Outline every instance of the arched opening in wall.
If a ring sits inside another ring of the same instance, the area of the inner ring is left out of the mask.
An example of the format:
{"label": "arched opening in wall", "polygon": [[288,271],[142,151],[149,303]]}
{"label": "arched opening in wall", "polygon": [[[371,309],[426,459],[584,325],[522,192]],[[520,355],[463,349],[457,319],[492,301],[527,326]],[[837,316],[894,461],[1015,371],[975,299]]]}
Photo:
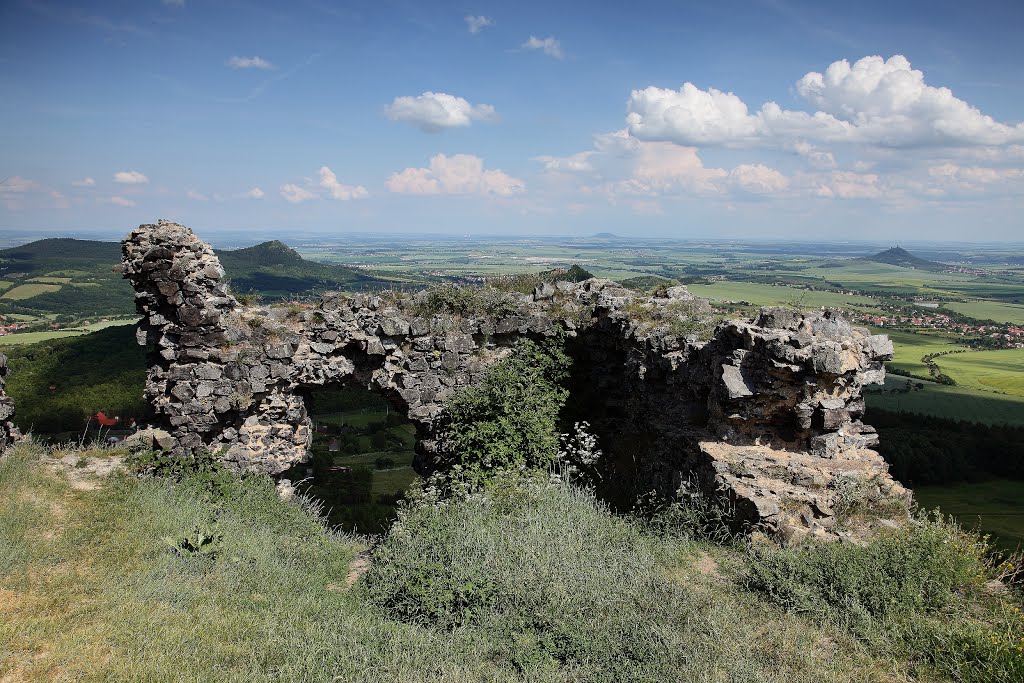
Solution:
{"label": "arched opening in wall", "polygon": [[623,338],[617,330],[593,326],[567,342],[566,351],[573,360],[566,386],[570,396],[560,416],[563,433],[573,429],[577,423],[586,422],[602,453],[597,469],[598,475],[595,485],[598,495],[618,512],[633,510],[639,499],[652,494],[660,499],[671,498],[693,472],[699,461],[695,447],[701,430],[707,419],[706,398],[687,384],[685,380]]}
{"label": "arched opening in wall", "polygon": [[290,475],[295,480],[302,480],[301,491],[321,502],[331,524],[349,531],[376,533],[386,530],[396,516],[397,505],[417,476],[412,466],[416,441],[416,429],[401,409],[396,409],[382,393],[354,382],[341,385],[311,388],[305,392],[306,408],[312,423],[313,439],[308,462],[298,466],[299,472]]}

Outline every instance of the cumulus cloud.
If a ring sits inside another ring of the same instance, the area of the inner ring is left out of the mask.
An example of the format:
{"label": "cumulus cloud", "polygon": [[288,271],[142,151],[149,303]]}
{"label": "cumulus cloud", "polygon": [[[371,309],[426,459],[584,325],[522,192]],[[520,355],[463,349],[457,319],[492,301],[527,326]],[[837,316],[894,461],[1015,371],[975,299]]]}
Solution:
{"label": "cumulus cloud", "polygon": [[781,192],[789,187],[789,179],[777,170],[761,164],[741,164],[732,169],[729,173],[729,182],[735,187],[747,192],[755,194],[771,194]]}
{"label": "cumulus cloud", "polygon": [[1000,123],[954,95],[949,88],[926,85],[922,71],[913,69],[909,61],[900,54],[886,60],[878,56],[864,57],[851,65],[847,60],[834,61],[823,73],[808,72],[796,84],[796,92],[816,110],[810,112],[785,110],[774,102],[767,102],[754,114],[737,95],[712,88],[703,90],[688,82],[678,90],[650,87],[632,92],[628,105],[627,122],[629,133],[643,140],[665,140],[684,145],[706,145],[745,146],[755,144],[787,144],[798,141],[859,143],[887,147],[1003,145],[1024,142],[1024,123],[1013,125]]}
{"label": "cumulus cloud", "polygon": [[254,187],[241,194],[242,198],[251,199],[262,199],[265,195],[264,191],[258,187]]}
{"label": "cumulus cloud", "polygon": [[876,199],[883,197],[883,188],[879,185],[879,175],[868,173],[859,173],[851,171],[835,171],[826,175],[818,182],[814,192],[817,196],[832,199]]}
{"label": "cumulus cloud", "polygon": [[137,205],[133,200],[120,196],[113,196],[109,198],[109,203],[119,206],[124,207],[133,207]]}
{"label": "cumulus cloud", "polygon": [[540,50],[547,55],[560,60],[565,58],[564,53],[558,40],[551,36],[542,39],[531,35],[528,40],[521,45],[521,48],[535,50]]}
{"label": "cumulus cloud", "polygon": [[264,70],[272,69],[273,65],[268,61],[258,56],[249,57],[233,56],[227,61],[227,65],[236,69],[247,69],[252,68]]}
{"label": "cumulus cloud", "polygon": [[447,128],[464,127],[468,126],[475,120],[489,121],[495,119],[496,112],[493,106],[487,104],[473,105],[464,98],[444,93],[436,93],[428,91],[418,96],[406,96],[396,97],[393,102],[385,107],[385,115],[392,120],[410,122],[427,132],[437,132]]}
{"label": "cumulus cloud", "polygon": [[96,181],[91,177],[86,177],[79,180],[72,181],[71,185],[75,187],[93,187],[96,185]]}
{"label": "cumulus cloud", "polygon": [[813,167],[819,169],[830,169],[835,168],[837,164],[833,154],[829,151],[821,149],[804,141],[798,141],[793,146],[793,150]]}
{"label": "cumulus cloud", "polygon": [[560,157],[545,155],[535,157],[531,160],[542,162],[544,166],[544,170],[554,172],[576,172],[593,171],[593,166],[588,159],[595,153],[592,151],[585,151],[565,157]]}
{"label": "cumulus cloud", "polygon": [[457,154],[450,157],[443,154],[438,154],[431,158],[429,168],[407,168],[390,176],[387,182],[388,190],[397,193],[420,194],[473,194],[507,196],[525,192],[525,186],[523,181],[513,177],[500,170],[484,170],[484,161],[475,155]]}
{"label": "cumulus cloud", "polygon": [[133,170],[129,171],[120,171],[113,174],[113,180],[118,183],[125,184],[144,184],[149,182],[149,178],[140,172]]}
{"label": "cumulus cloud", "polygon": [[336,200],[345,201],[368,197],[368,192],[364,186],[352,186],[343,184],[338,181],[336,176],[327,166],[323,166],[319,169],[320,183],[320,187],[327,191],[331,197]]}
{"label": "cumulus cloud", "polygon": [[468,31],[472,34],[477,34],[484,28],[494,25],[494,21],[489,17],[481,15],[477,16],[472,15],[468,15],[464,18],[467,25]]}
{"label": "cumulus cloud", "polygon": [[287,201],[291,203],[300,203],[309,200],[315,199],[317,195],[306,189],[297,185],[289,183],[285,184],[280,187],[280,195]]}

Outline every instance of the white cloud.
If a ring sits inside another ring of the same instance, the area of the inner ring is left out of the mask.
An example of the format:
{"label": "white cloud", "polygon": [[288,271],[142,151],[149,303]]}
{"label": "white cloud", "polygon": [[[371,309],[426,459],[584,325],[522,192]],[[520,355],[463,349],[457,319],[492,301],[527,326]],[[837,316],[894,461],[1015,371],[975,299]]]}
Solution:
{"label": "white cloud", "polygon": [[930,166],[927,171],[931,190],[940,194],[951,193],[989,194],[1004,191],[1020,191],[1024,175],[1024,169],[1016,168],[998,168],[974,166],[962,166],[951,162]]}
{"label": "white cloud", "polygon": [[526,187],[523,181],[513,177],[500,170],[484,170],[483,160],[473,155],[457,154],[450,157],[439,153],[430,159],[430,168],[407,168],[400,172],[391,175],[387,182],[388,189],[393,192],[415,194],[474,194],[508,196],[524,192]]}
{"label": "white cloud", "polygon": [[819,169],[831,169],[837,166],[836,161],[832,152],[822,149],[803,141],[799,141],[793,144],[793,150],[813,167]]}
{"label": "white cloud", "polygon": [[464,98],[444,93],[436,93],[427,91],[418,96],[406,96],[396,97],[392,103],[385,107],[385,113],[390,120],[411,122],[426,132],[437,132],[446,128],[463,127],[469,126],[474,120],[494,120],[496,116],[495,108],[489,104],[473,105]]}
{"label": "white cloud", "polygon": [[35,181],[18,176],[14,176],[5,180],[0,186],[0,199],[6,208],[12,210],[18,209],[22,207],[22,201],[26,194],[38,190],[41,186]]}
{"label": "white cloud", "polygon": [[86,177],[79,180],[72,181],[71,185],[75,187],[93,187],[96,185],[96,181],[91,177]]}
{"label": "white cloud", "polygon": [[124,207],[133,207],[137,205],[133,200],[120,196],[113,196],[109,198],[109,203],[119,206]]}
{"label": "white cloud", "polygon": [[262,199],[265,195],[264,191],[258,187],[254,187],[241,194],[242,198],[253,199]]}
{"label": "white cloud", "polygon": [[477,16],[472,15],[468,15],[464,17],[468,30],[472,34],[479,33],[484,27],[494,26],[494,21],[489,17],[481,15]]}
{"label": "white cloud", "polygon": [[544,155],[532,158],[532,160],[544,163],[544,170],[554,172],[581,172],[592,171],[593,167],[588,159],[595,153],[592,151],[585,151],[565,157],[559,157]]}
{"label": "white cloud", "polygon": [[780,192],[789,187],[789,179],[777,170],[761,164],[741,164],[732,169],[729,173],[729,181],[733,186],[753,194],[772,194]]}
{"label": "white cloud", "polygon": [[113,180],[118,183],[127,184],[144,184],[149,182],[149,178],[140,172],[133,170],[131,171],[122,171],[116,172],[113,176]]}
{"label": "white cloud", "polygon": [[876,199],[883,197],[883,190],[879,183],[879,176],[875,174],[864,174],[848,171],[835,171],[830,174],[825,175],[818,183],[814,191],[817,196],[825,198],[852,199]]}
{"label": "white cloud", "polygon": [[162,0],[162,3],[167,6],[180,8],[185,6],[185,0]]}
{"label": "white cloud", "polygon": [[744,146],[755,144],[789,144],[800,141],[860,143],[882,147],[953,146],[999,146],[1024,142],[1024,123],[1013,125],[1000,123],[954,95],[948,88],[926,85],[922,71],[912,69],[909,61],[899,54],[885,60],[878,56],[864,57],[852,65],[844,59],[833,63],[823,73],[809,72],[796,83],[797,93],[817,109],[812,112],[784,110],[774,102],[767,102],[754,115],[737,95],[710,88],[705,91],[687,82],[678,91],[654,87],[633,91],[628,103],[627,121],[629,133],[643,140],[666,140],[685,145],[711,145]]}
{"label": "white cloud", "polygon": [[297,185],[291,183],[280,186],[280,195],[287,201],[291,203],[299,203],[318,197],[314,193]]}
{"label": "white cloud", "polygon": [[258,56],[249,57],[233,56],[227,61],[227,65],[236,69],[244,69],[253,68],[265,70],[273,69],[273,65],[269,62]]}
{"label": "white cloud", "polygon": [[719,191],[718,181],[728,176],[724,170],[715,168],[706,168],[697,153],[697,148],[685,147],[663,142],[649,142],[638,145],[632,169],[632,181],[645,191],[653,193],[667,193],[681,190],[692,193],[714,193]]}
{"label": "white cloud", "polygon": [[531,35],[528,40],[521,45],[521,48],[536,50],[541,50],[547,55],[557,59],[564,59],[565,55],[558,40],[551,36],[541,39]]}
{"label": "white cloud", "polygon": [[368,196],[368,192],[364,186],[352,186],[343,184],[338,181],[336,176],[327,166],[323,166],[319,169],[320,183],[320,187],[326,190],[333,199],[344,201],[355,199],[364,198]]}
{"label": "white cloud", "polygon": [[186,193],[186,197],[189,199],[199,201],[207,201],[209,197],[193,189],[189,189]]}

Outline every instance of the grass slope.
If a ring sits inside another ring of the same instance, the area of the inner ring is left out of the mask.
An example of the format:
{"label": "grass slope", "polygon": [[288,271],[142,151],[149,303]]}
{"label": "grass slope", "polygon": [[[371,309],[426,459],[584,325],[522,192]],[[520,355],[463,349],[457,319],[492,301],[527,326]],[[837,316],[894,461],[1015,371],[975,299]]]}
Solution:
{"label": "grass slope", "polygon": [[938,358],[937,361],[943,372],[949,375],[960,385],[975,389],[1006,394],[1018,397],[1024,397],[1024,349],[1003,349],[999,350],[974,351],[961,354],[953,354]]}
{"label": "grass slope", "polygon": [[[1022,630],[1012,599],[985,599],[974,592],[976,560],[944,527],[932,525],[862,549],[837,546],[833,557],[810,550],[771,552],[697,544],[684,536],[655,534],[634,522],[614,516],[585,492],[542,484],[499,484],[484,495],[439,506],[423,501],[374,548],[370,573],[358,581],[349,562],[365,547],[360,540],[330,532],[307,506],[279,501],[270,478],[254,477],[210,489],[205,481],[115,478],[101,487],[77,485],[39,465],[39,450],[23,445],[0,462],[0,676],[10,680],[201,681],[486,681],[630,682],[749,680],[792,683],[817,681],[1010,680],[1024,663],[1014,645]],[[211,552],[175,551],[198,529]],[[107,457],[107,452],[72,453],[80,460]],[[802,579],[808,567],[827,567],[813,579]],[[806,589],[793,601],[797,578]],[[854,607],[873,617],[853,619]]]}

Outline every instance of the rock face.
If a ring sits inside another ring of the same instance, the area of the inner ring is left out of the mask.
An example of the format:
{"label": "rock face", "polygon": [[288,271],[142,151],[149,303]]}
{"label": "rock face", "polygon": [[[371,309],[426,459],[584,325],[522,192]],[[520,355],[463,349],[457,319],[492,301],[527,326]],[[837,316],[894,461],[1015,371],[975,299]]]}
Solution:
{"label": "rock face", "polygon": [[650,491],[669,497],[688,479],[729,500],[744,526],[782,533],[833,535],[834,510],[851,477],[890,498],[908,494],[888,476],[886,464],[871,448],[878,441],[874,430],[863,423],[862,386],[884,379],[883,361],[893,353],[888,339],[851,326],[836,313],[765,309],[755,322],[727,321],[714,328],[705,322],[710,308],[680,286],[646,298],[605,279],[541,285],[530,297],[497,292],[492,314],[429,313],[424,296],[326,294],[317,306],[243,307],[226,291],[223,271],[211,249],[184,226],[163,221],[137,228],[123,242],[123,272],[135,288],[141,321],[137,339],[151,348],[146,393],[170,438],[163,441],[171,452],[185,457],[201,447],[217,450],[234,469],[278,474],[306,460],[312,436],[304,398],[312,388],[356,382],[379,391],[414,423],[418,434],[416,468],[423,474],[442,466],[435,422],[452,392],[476,384],[519,338],[540,339],[564,333],[574,365],[568,413],[592,424],[612,462],[609,492],[627,501]]}
{"label": "rock face", "polygon": [[5,378],[8,372],[7,358],[4,354],[0,354],[0,453],[21,436],[19,431],[12,421],[15,414],[15,408],[13,399],[6,395],[4,388],[5,384]]}

